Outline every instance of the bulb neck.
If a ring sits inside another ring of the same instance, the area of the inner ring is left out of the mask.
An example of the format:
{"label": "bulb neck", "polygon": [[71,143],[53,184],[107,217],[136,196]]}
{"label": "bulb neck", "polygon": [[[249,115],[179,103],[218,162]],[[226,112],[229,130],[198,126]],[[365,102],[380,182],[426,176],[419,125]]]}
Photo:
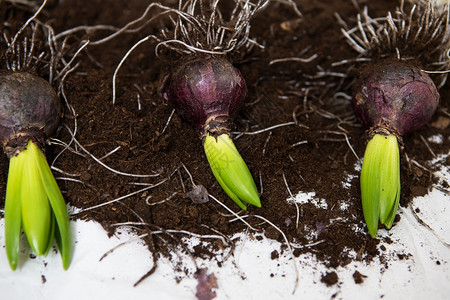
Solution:
{"label": "bulb neck", "polygon": [[381,134],[386,136],[393,135],[396,137],[398,142],[401,147],[403,146],[403,141],[402,137],[399,132],[395,129],[391,127],[382,125],[378,125],[378,126],[373,127],[368,130],[369,139],[371,139],[377,134]]}
{"label": "bulb neck", "polygon": [[3,142],[3,149],[8,158],[16,156],[26,148],[30,140],[35,143],[38,148],[42,150],[45,143],[46,137],[44,133],[40,130],[36,128],[30,128],[24,129],[22,131],[15,134]]}
{"label": "bulb neck", "polygon": [[201,139],[204,140],[208,135],[212,136],[216,138],[221,135],[224,134],[230,135],[231,132],[230,127],[229,120],[229,116],[227,115],[219,115],[217,116],[212,116],[208,118],[201,130]]}

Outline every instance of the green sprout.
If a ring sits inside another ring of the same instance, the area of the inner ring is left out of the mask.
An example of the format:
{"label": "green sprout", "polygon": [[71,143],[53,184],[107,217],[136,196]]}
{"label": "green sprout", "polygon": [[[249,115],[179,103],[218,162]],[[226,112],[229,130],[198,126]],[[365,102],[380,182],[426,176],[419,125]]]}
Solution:
{"label": "green sprout", "polygon": [[13,270],[17,268],[20,244],[20,237],[22,228],[32,250],[37,256],[47,255],[55,236],[62,256],[63,268],[67,269],[70,263],[73,249],[70,223],[65,202],[43,153],[31,139],[26,148],[17,155],[11,157],[9,167],[5,201],[5,243],[7,256],[10,266]]}
{"label": "green sprout", "polygon": [[400,193],[400,162],[398,142],[396,136],[391,134],[387,136],[382,134],[375,134],[367,145],[364,157],[361,174],[361,194],[364,217],[370,234],[374,239],[377,235],[378,223],[384,224],[387,229],[391,229],[399,203]]}
{"label": "green sprout", "polygon": [[214,137],[208,134],[204,141],[204,150],[213,173],[222,188],[227,194],[241,209],[246,210],[248,203],[257,207],[261,207],[261,205],[257,189],[254,181],[247,166],[235,146],[228,134],[222,134],[217,137]]}

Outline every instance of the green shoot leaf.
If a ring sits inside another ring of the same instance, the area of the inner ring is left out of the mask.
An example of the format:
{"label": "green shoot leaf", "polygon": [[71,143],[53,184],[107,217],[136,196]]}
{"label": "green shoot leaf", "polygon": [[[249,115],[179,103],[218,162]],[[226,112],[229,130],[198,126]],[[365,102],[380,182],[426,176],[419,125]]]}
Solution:
{"label": "green shoot leaf", "polygon": [[44,256],[48,256],[47,255],[50,250],[53,243],[53,240],[55,235],[56,221],[53,213],[52,211],[51,221],[51,225],[49,233],[48,243],[48,247],[47,248],[43,254]]}
{"label": "green shoot leaf", "polygon": [[216,179],[227,194],[242,210],[247,210],[247,203],[261,208],[261,204],[256,186],[247,166],[239,153],[230,137],[226,134],[223,134],[215,138],[209,135],[204,139],[204,150],[211,168]]}
{"label": "green shoot leaf", "polygon": [[73,251],[72,236],[69,217],[68,214],[66,204],[54,177],[48,165],[46,158],[42,152],[35,144],[30,142],[29,147],[31,152],[32,152],[38,168],[37,168],[50,204],[56,220],[56,235],[59,248],[60,248],[64,269],[67,269],[71,261]]}
{"label": "green shoot leaf", "polygon": [[10,265],[13,270],[17,269],[20,238],[22,228],[34,253],[39,256],[47,254],[51,247],[55,235],[61,252],[64,269],[67,269],[70,263],[73,251],[72,238],[69,219],[65,202],[50,169],[43,153],[33,142],[29,141],[26,149],[10,159],[10,163],[5,201],[5,242],[7,255]]}
{"label": "green shoot leaf", "polygon": [[32,146],[37,147],[30,141],[27,148],[18,154],[17,158],[24,161],[24,167],[21,190],[22,214],[22,220],[23,228],[29,243],[34,253],[39,256],[44,254],[48,248],[51,229],[51,219],[52,217],[51,210],[45,190],[39,174],[38,167],[32,151]]}
{"label": "green shoot leaf", "polygon": [[399,149],[397,139],[394,135],[387,136],[380,134],[376,134],[369,142],[366,148],[361,174],[361,194],[364,217],[370,234],[374,239],[376,236],[379,222],[385,225],[388,230],[392,226],[398,206],[400,195],[400,166]]}
{"label": "green shoot leaf", "polygon": [[[391,228],[397,210],[400,196],[400,162],[398,142],[395,136],[391,135],[386,138],[384,153],[385,155],[383,164],[380,171],[381,176],[380,189],[381,187],[380,204],[380,222],[388,228]],[[392,217],[392,221],[388,227],[387,221]]]}
{"label": "green shoot leaf", "polygon": [[18,262],[18,258],[20,245],[20,240],[22,219],[21,189],[24,165],[24,161],[15,156],[10,159],[5,200],[5,211],[4,215],[5,223],[5,246],[8,260],[12,270],[16,270]]}

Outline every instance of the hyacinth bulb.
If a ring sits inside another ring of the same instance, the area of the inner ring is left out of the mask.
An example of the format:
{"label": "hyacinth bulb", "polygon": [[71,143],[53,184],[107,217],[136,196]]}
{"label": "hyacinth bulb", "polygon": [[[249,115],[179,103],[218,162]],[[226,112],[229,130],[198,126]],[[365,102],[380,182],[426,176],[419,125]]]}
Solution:
{"label": "hyacinth bulb", "polygon": [[176,71],[172,72],[165,82],[162,91],[164,98],[170,102],[180,116],[200,129],[204,128],[212,120],[216,119],[219,121],[226,122],[235,118],[242,106],[247,92],[247,87],[244,79],[239,71],[229,61],[222,57],[202,56],[199,56],[189,59],[178,65]]}
{"label": "hyacinth bulb", "polygon": [[173,106],[178,114],[187,121],[191,123],[200,131],[203,141],[204,150],[213,173],[216,179],[227,194],[242,209],[246,210],[249,203],[260,208],[261,204],[255,183],[245,163],[230,137],[229,123],[236,117],[243,104],[247,91],[247,87],[244,79],[240,72],[229,61],[222,57],[208,56],[201,55],[189,58],[178,65],[175,71],[166,78],[162,88],[163,97]]}
{"label": "hyacinth bulb", "polygon": [[439,103],[439,95],[433,82],[429,76],[419,68],[402,61],[391,61],[369,66],[362,74],[356,87],[352,103],[355,113],[369,129],[370,138],[365,151],[361,174],[361,196],[364,216],[370,235],[375,238],[379,223],[390,229],[394,221],[400,198],[400,166],[399,141],[403,135],[413,132],[429,122]]}
{"label": "hyacinth bulb", "polygon": [[392,61],[373,65],[363,72],[356,87],[352,103],[356,114],[367,127],[372,129],[379,128],[384,128],[400,136],[413,132],[428,123],[436,110],[439,103],[439,94],[435,85],[429,75],[417,67],[401,61]]}
{"label": "hyacinth bulb", "polygon": [[68,268],[72,255],[72,237],[69,219],[65,202],[44,155],[42,147],[45,141],[58,127],[61,117],[61,104],[53,88],[46,80],[26,72],[8,72],[0,73],[0,141],[10,161],[6,191],[4,216],[5,222],[5,247],[10,265],[13,270],[17,269],[20,246],[20,237],[22,229],[33,252],[38,256],[47,254],[55,236],[61,253],[64,269]]}

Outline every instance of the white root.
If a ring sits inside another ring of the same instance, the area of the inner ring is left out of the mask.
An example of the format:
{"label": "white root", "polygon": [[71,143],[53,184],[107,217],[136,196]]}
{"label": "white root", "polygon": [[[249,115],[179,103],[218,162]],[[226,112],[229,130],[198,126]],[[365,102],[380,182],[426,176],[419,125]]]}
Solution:
{"label": "white root", "polygon": [[[375,54],[380,53],[381,57],[394,56],[398,59],[405,60],[417,59],[421,60],[427,73],[436,74],[438,89],[445,84],[450,68],[450,24],[449,1],[440,1],[446,4],[441,6],[437,1],[413,1],[419,3],[413,5],[409,11],[405,11],[405,4],[403,0],[395,12],[388,12],[387,17],[375,18],[370,17],[367,6],[357,15],[357,25],[352,28],[338,19],[342,26],[341,31],[351,47],[361,55],[355,61],[370,59]],[[334,64],[334,66],[347,63],[343,61]]]}

